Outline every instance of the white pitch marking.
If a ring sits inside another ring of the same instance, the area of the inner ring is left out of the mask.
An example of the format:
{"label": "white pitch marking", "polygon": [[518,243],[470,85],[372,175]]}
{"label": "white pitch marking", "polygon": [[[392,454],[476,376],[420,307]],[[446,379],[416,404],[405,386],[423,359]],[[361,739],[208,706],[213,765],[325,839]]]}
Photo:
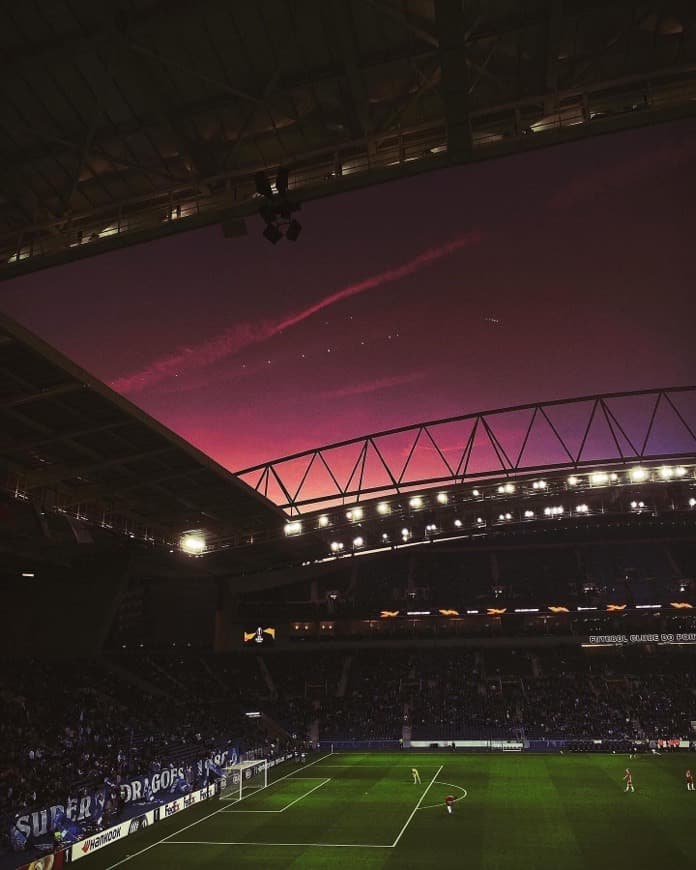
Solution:
{"label": "white pitch marking", "polygon": [[395,847],[391,844],[347,844],[325,843],[290,843],[243,841],[186,841],[166,840],[161,843],[165,845],[204,845],[249,846],[247,845],[269,847],[273,846],[288,847],[295,847],[299,846],[304,847],[339,848],[379,848],[390,849]]}
{"label": "white pitch marking", "polygon": [[[227,813],[280,813],[284,812],[293,805],[306,797],[327,783],[331,781],[331,778],[327,778],[323,780],[316,786],[304,794],[298,797],[282,808],[274,810],[236,810],[233,808],[224,810]],[[304,779],[319,779],[317,778],[301,778]]]}
{"label": "white pitch marking", "polygon": [[[157,846],[170,840],[170,838],[216,815],[226,809],[226,807],[222,807],[209,814],[152,844],[125,858],[106,868],[106,870],[111,870],[125,863]],[[296,772],[310,767],[331,756],[332,752],[293,771],[276,780],[269,784],[269,786],[286,779],[290,777]],[[241,800],[246,799],[243,796]]]}
{"label": "white pitch marking", "polygon": [[445,765],[441,765],[422,794],[416,806],[411,813],[392,845],[392,847],[396,847],[399,841],[412,819],[418,809],[419,809],[422,802],[428,792],[436,780],[438,775]]}
{"label": "white pitch marking", "polygon": [[[457,785],[437,780],[438,784],[444,785],[453,788],[459,789],[463,794],[459,798],[455,798],[455,800],[465,799],[467,797],[468,793],[466,789]],[[438,804],[426,805],[419,807],[420,810],[429,808],[440,807],[443,805],[439,803]]]}

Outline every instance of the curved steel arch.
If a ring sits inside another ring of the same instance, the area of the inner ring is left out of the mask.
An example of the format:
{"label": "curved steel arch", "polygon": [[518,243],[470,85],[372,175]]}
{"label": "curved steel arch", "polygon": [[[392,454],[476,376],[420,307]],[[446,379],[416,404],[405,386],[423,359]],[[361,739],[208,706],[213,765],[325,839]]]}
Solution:
{"label": "curved steel arch", "polygon": [[507,407],[424,422],[386,430],[289,455],[238,471],[237,475],[256,490],[293,515],[335,503],[348,504],[375,497],[393,495],[419,488],[456,485],[488,478],[512,478],[541,471],[577,471],[597,466],[618,466],[645,461],[671,462],[696,458],[696,385],[590,395]]}

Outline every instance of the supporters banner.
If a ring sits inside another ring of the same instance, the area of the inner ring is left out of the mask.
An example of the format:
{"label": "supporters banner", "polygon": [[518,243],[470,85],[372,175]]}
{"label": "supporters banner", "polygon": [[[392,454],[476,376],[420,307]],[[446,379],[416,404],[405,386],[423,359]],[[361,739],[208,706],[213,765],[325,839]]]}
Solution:
{"label": "supporters banner", "polygon": [[193,792],[112,827],[104,830],[73,845],[70,850],[70,862],[76,861],[106,846],[110,845],[144,829],[157,822],[170,817],[201,802],[212,798],[216,793],[215,785]]}
{"label": "supporters banner", "polygon": [[150,775],[134,777],[118,784],[106,783],[104,787],[76,798],[68,798],[64,804],[57,804],[38,811],[13,815],[14,821],[10,827],[9,835],[12,843],[23,844],[43,837],[64,827],[66,822],[79,825],[83,823],[99,824],[116,802],[116,793],[120,791],[120,798],[124,804],[149,803],[187,794],[195,787],[207,786],[210,780],[216,778],[227,763],[235,763],[239,753],[234,749],[214,750],[211,755],[186,766],[170,766]]}

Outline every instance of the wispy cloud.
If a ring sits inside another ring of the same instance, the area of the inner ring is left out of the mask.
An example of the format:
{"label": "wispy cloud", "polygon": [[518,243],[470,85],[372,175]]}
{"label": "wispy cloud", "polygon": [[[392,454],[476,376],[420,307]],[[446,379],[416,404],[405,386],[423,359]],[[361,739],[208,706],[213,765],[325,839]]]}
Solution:
{"label": "wispy cloud", "polygon": [[320,399],[336,399],[362,395],[383,391],[406,384],[411,384],[425,378],[428,372],[424,371],[415,371],[399,375],[377,379],[372,381],[355,384],[333,390],[325,391],[319,394]]}
{"label": "wispy cloud", "polygon": [[428,249],[398,266],[378,273],[328,295],[310,305],[279,320],[236,324],[198,344],[182,347],[153,361],[141,369],[113,380],[110,385],[119,392],[131,394],[141,392],[169,378],[209,366],[250,347],[266,341],[282,332],[299,324],[321,311],[352,297],[356,296],[411,275],[435,262],[451,255],[460,250],[480,243],[482,236],[480,232],[474,231],[442,245]]}

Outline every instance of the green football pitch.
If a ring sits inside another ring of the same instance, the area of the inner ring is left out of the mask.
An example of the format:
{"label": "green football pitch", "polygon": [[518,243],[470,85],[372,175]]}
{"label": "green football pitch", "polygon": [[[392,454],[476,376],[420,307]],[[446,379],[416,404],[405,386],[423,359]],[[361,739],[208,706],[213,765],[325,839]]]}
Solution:
{"label": "green football pitch", "polygon": [[[244,867],[267,868],[406,868],[463,867],[490,870],[566,870],[620,868],[663,870],[696,866],[696,792],[687,792],[683,773],[696,759],[692,756],[641,756],[630,761],[625,755],[581,754],[532,755],[516,753],[481,755],[400,753],[315,755],[303,766],[285,765],[276,769],[268,787],[245,796],[243,800],[206,802],[82,860],[82,870]],[[635,793],[625,793],[622,778],[627,765],[633,770]],[[446,812],[444,800],[449,793],[457,798],[452,815]],[[410,772],[416,766],[422,782],[414,785]]]}

